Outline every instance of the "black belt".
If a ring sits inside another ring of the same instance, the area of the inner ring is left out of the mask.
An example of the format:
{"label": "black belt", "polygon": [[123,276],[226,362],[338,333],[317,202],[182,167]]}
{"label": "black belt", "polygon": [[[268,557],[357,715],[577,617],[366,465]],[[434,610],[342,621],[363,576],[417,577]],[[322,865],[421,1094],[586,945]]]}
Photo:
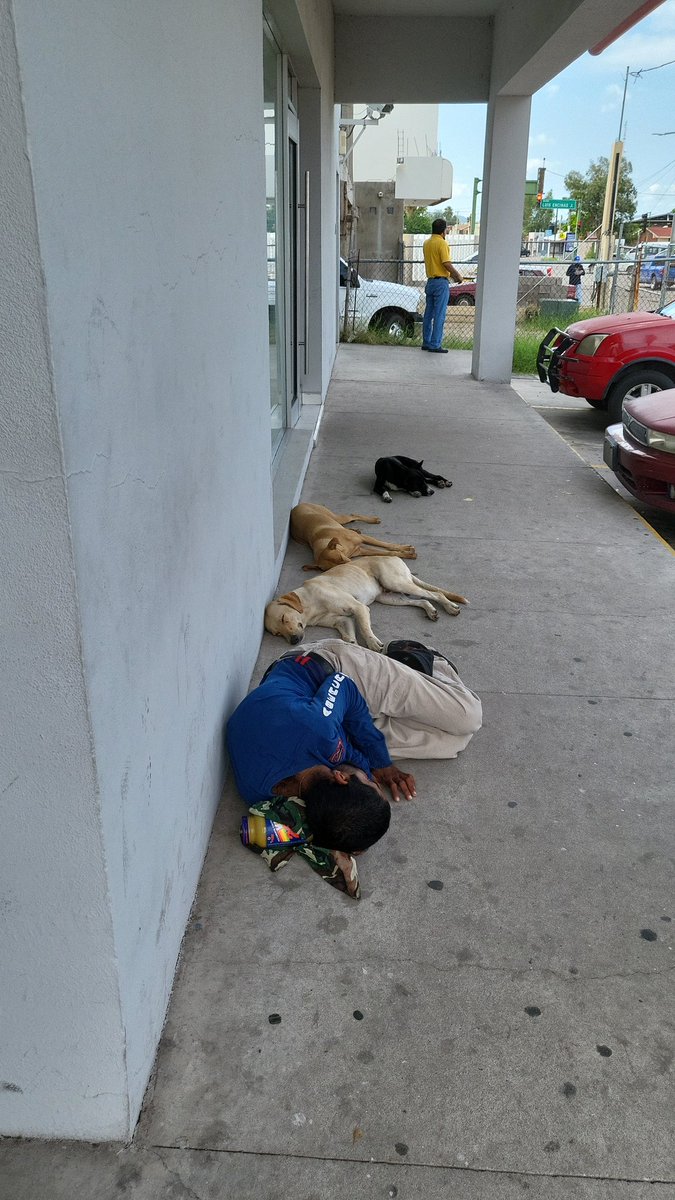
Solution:
{"label": "black belt", "polygon": [[283,655],[269,666],[262,677],[261,683],[265,682],[271,672],[281,663],[287,661],[293,661],[306,670],[317,687],[330,675],[335,674],[336,668],[322,656],[315,651],[301,652],[289,652]]}

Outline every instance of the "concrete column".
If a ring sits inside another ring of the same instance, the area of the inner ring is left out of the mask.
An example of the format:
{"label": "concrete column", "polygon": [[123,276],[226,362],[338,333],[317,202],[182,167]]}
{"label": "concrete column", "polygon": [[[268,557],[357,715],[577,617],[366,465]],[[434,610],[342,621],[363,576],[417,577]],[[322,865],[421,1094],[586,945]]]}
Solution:
{"label": "concrete column", "polygon": [[481,215],[476,320],[471,374],[477,379],[509,383],[511,376],[523,210],[531,100],[529,96],[492,97],[488,105]]}

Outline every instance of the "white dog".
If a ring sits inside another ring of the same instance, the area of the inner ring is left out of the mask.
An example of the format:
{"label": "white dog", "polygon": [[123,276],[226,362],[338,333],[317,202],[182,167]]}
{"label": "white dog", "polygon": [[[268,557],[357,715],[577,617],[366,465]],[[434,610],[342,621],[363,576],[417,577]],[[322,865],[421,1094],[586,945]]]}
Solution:
{"label": "white dog", "polygon": [[437,620],[438,612],[430,601],[434,599],[449,615],[458,615],[460,604],[469,604],[464,597],[429,584],[414,576],[406,564],[398,557],[364,556],[355,561],[333,567],[316,578],[270,602],[265,610],[265,629],[272,634],[284,637],[294,646],[301,642],[307,626],[325,626],[336,629],[343,641],[356,643],[358,633],[367,647],[382,652],[383,644],[373,633],[368,606],[376,600],[389,605],[409,605],[423,608],[430,620]]}

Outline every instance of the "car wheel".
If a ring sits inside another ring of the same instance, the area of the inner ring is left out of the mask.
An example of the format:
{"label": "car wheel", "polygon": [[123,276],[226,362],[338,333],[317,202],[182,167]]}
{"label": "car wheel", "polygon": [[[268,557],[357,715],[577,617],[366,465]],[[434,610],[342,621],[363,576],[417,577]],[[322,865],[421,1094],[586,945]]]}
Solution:
{"label": "car wheel", "polygon": [[654,369],[637,367],[625,374],[620,381],[614,384],[610,389],[607,396],[607,407],[611,423],[621,422],[622,405],[625,400],[636,399],[663,390],[673,388],[675,381],[663,372]]}
{"label": "car wheel", "polygon": [[370,328],[385,333],[393,339],[400,340],[406,337],[412,337],[414,333],[414,320],[407,314],[400,310],[386,309],[375,314],[370,323]]}
{"label": "car wheel", "polygon": [[586,398],[585,399],[588,404],[592,407],[599,410],[604,410],[606,407],[606,401],[602,400]]}
{"label": "car wheel", "polygon": [[650,282],[651,282],[651,289],[654,291],[658,291],[660,288],[660,281],[656,275],[652,274]]}
{"label": "car wheel", "polygon": [[470,295],[462,295],[455,300],[454,303],[455,306],[460,306],[471,307],[475,306],[475,298]]}

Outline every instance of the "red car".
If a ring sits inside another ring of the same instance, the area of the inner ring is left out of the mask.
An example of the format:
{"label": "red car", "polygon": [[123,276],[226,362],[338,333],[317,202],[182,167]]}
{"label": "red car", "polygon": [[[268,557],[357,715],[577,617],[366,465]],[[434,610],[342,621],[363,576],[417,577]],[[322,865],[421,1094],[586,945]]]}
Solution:
{"label": "red car", "polygon": [[623,402],[675,387],[675,301],[654,313],[634,312],[597,318],[572,324],[565,331],[555,328],[550,330],[539,346],[537,368],[540,380],[548,383],[552,391],[586,399],[594,407],[607,409],[612,422],[620,421]]}
{"label": "red car", "polygon": [[629,492],[647,505],[675,512],[675,388],[641,399],[627,400],[623,407],[623,423],[610,426],[605,433],[603,457],[606,463]]}
{"label": "red car", "polygon": [[[476,300],[476,284],[475,280],[466,280],[460,284],[451,284],[449,291],[449,305],[468,306],[475,306]],[[521,277],[526,276],[544,277],[548,274],[544,267],[521,267],[518,272]],[[574,286],[568,285],[566,292],[567,298],[575,298],[576,293]],[[461,271],[465,264],[460,262],[456,265]],[[477,262],[477,254],[475,257]]]}
{"label": "red car", "polygon": [[476,300],[476,283],[474,279],[473,281],[465,281],[459,284],[450,284],[449,293],[449,305],[470,306],[475,306]]}

